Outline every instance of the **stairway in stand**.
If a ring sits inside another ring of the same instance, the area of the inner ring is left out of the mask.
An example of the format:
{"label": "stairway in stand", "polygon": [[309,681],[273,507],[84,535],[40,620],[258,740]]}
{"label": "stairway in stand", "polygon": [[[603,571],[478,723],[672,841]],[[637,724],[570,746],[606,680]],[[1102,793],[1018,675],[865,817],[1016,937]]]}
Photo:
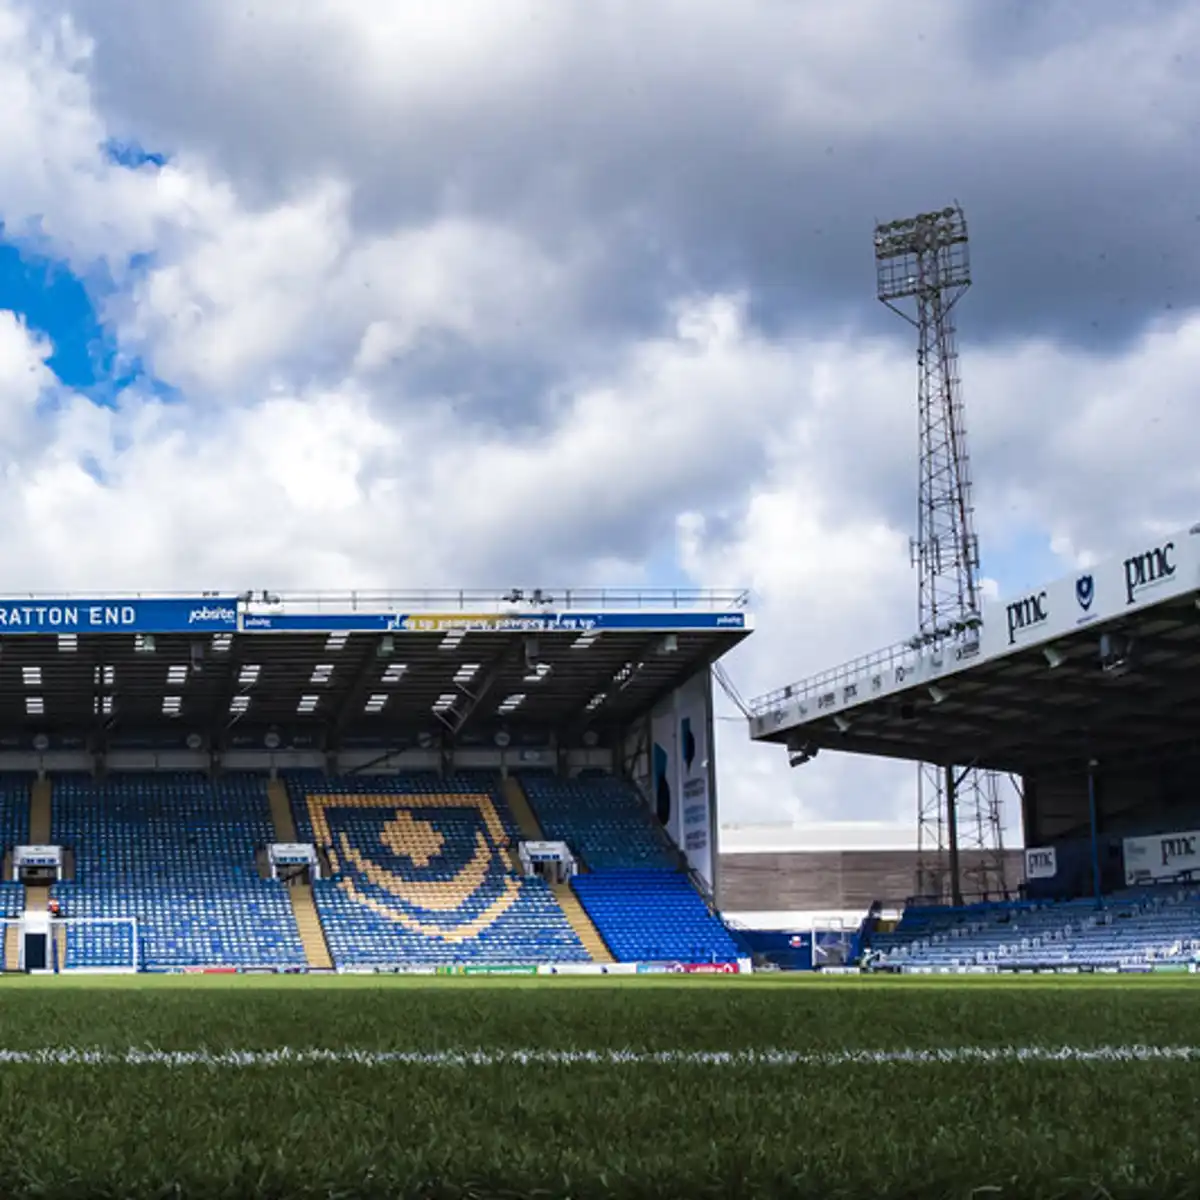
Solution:
{"label": "stairway in stand", "polygon": [[[332,969],[333,962],[315,904],[311,884],[293,881],[288,887],[289,898],[308,966],[315,969]],[[296,843],[298,836],[286,787],[279,779],[271,779],[267,786],[269,804],[277,842]]]}
{"label": "stairway in stand", "polygon": [[616,961],[614,957],[572,889],[569,882],[551,884],[551,889],[568,921],[574,930],[593,961],[597,963],[612,963]]}
{"label": "stairway in stand", "polygon": [[267,786],[269,805],[277,841],[284,843],[296,843],[298,837],[286,786],[279,779],[270,779]]}
{"label": "stairway in stand", "polygon": [[[550,888],[565,916],[593,961],[597,963],[612,963],[616,961],[604,941],[568,883],[552,883]],[[504,779],[504,797],[525,841],[545,841],[543,832],[518,779],[510,775]]]}
{"label": "stairway in stand", "polygon": [[288,890],[297,927],[305,952],[307,964],[310,968],[331,969],[334,965],[315,905],[311,884],[296,882],[290,885]]}
{"label": "stairway in stand", "polygon": [[504,798],[520,830],[522,839],[532,841],[545,840],[541,827],[530,805],[524,790],[517,777],[509,775],[504,778]]}
{"label": "stairway in stand", "polygon": [[[48,777],[34,780],[30,793],[29,836],[30,844],[39,845],[49,844],[51,840],[52,786]],[[24,899],[24,912],[29,913],[46,913],[49,907],[50,889],[47,885],[26,885]],[[20,970],[20,927],[14,924],[6,927],[4,951],[6,970]],[[65,930],[59,928],[52,930],[51,940],[54,954],[61,969],[65,956]]]}
{"label": "stairway in stand", "polygon": [[35,781],[32,786],[31,793],[29,836],[31,845],[49,845],[51,838],[51,802],[52,798],[51,783],[47,777]]}
{"label": "stairway in stand", "polygon": [[[20,967],[20,925],[14,921],[5,926],[3,970],[8,971],[18,971]],[[13,855],[11,851],[4,854],[3,862],[3,879],[11,879]]]}

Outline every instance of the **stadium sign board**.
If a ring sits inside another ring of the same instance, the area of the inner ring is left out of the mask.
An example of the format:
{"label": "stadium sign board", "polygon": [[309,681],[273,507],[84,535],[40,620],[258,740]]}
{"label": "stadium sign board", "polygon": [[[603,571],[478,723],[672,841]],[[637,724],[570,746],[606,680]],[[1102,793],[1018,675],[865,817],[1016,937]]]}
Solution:
{"label": "stadium sign board", "polygon": [[985,657],[1000,655],[1023,646],[1040,645],[1098,622],[1105,622],[1172,597],[1187,594],[1200,586],[1200,538],[1194,530],[1154,539],[1145,539],[1122,554],[1093,567],[1083,569],[1022,594],[985,604],[982,616],[982,647]]}
{"label": "stadium sign board", "polygon": [[620,610],[509,611],[495,612],[445,611],[418,612],[322,611],[318,612],[262,611],[261,606],[233,596],[133,596],[99,597],[0,597],[0,635],[230,633],[445,633],[449,632],[528,633],[749,632],[753,627],[752,617],[744,611],[711,611],[683,608]]}
{"label": "stadium sign board", "polygon": [[1187,596],[1200,590],[1200,527],[1130,545],[1124,553],[1018,595],[984,603],[978,625],[928,646],[913,642],[889,648],[752,701],[751,735],[756,738],[777,734],[779,730],[832,716],[837,712],[918,686],[931,684],[985,661],[1052,643],[1086,627],[1109,623],[1166,600]]}
{"label": "stadium sign board", "polygon": [[647,632],[744,631],[753,627],[749,615],[743,612],[665,611],[604,612],[480,613],[453,612],[408,614],[398,613],[280,613],[242,612],[239,627],[247,633],[444,633],[448,632],[523,633]]}
{"label": "stadium sign board", "polygon": [[1029,848],[1025,849],[1025,876],[1027,880],[1046,879],[1053,879],[1057,873],[1057,864],[1056,847]]}
{"label": "stadium sign board", "polygon": [[0,635],[49,635],[107,633],[149,634],[234,632],[237,628],[238,600],[230,597],[160,598],[131,598],[102,599],[74,598],[49,599],[0,598]]}
{"label": "stadium sign board", "polygon": [[1123,842],[1124,866],[1127,886],[1132,886],[1148,882],[1172,880],[1186,873],[1200,871],[1200,831],[1193,830],[1150,836],[1126,838]]}

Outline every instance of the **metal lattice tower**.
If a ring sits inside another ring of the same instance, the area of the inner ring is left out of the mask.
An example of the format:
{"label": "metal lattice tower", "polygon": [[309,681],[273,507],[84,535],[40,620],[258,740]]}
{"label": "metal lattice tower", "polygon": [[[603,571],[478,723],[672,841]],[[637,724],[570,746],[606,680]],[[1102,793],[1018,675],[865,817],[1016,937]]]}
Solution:
{"label": "metal lattice tower", "polygon": [[[967,228],[962,209],[956,206],[878,225],[874,236],[878,298],[918,330],[919,486],[917,536],[912,542],[912,560],[918,571],[918,620],[921,640],[931,644],[979,622],[979,548],[976,534],[953,309],[971,284]],[[952,899],[961,899],[947,873],[952,845],[973,853],[965,874],[975,893],[995,895],[1003,890],[1003,854],[999,780],[989,772],[954,770],[955,812],[949,812],[949,788],[944,767],[921,763],[918,779],[918,894],[942,897],[950,884]]]}

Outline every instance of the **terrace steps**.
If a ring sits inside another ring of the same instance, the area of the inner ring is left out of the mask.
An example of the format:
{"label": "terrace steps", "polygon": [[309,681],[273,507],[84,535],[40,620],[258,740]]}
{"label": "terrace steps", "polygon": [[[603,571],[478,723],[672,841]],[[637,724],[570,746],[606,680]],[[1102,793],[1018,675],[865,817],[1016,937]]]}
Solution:
{"label": "terrace steps", "polygon": [[561,909],[592,960],[597,963],[612,963],[616,961],[593,922],[586,912],[571,888],[569,882],[551,883],[551,889]]}
{"label": "terrace steps", "polygon": [[[332,969],[333,962],[314,899],[311,884],[294,880],[288,887],[289,899],[308,967],[315,969]],[[269,807],[277,842],[296,843],[299,839],[286,786],[282,781],[276,778],[268,781],[267,788]]]}
{"label": "terrace steps", "polygon": [[[591,919],[583,908],[568,883],[551,883],[551,890],[569,923],[593,961],[599,963],[611,963],[615,960]],[[544,840],[544,834],[518,778],[510,775],[504,781],[505,799],[524,839],[532,841]]]}
{"label": "terrace steps", "polygon": [[308,966],[315,969],[332,969],[333,962],[323,928],[316,909],[311,884],[295,881],[288,888],[289,897]]}
{"label": "terrace steps", "polygon": [[522,840],[539,841],[544,840],[543,831],[530,805],[521,783],[515,776],[509,775],[504,779],[504,797],[521,833]]}
{"label": "terrace steps", "polygon": [[30,843],[36,845],[49,844],[51,837],[52,786],[49,778],[41,778],[34,782],[31,789],[29,835]]}
{"label": "terrace steps", "polygon": [[270,811],[277,841],[287,843],[294,843],[299,840],[285,784],[276,778],[268,781],[267,790]]}

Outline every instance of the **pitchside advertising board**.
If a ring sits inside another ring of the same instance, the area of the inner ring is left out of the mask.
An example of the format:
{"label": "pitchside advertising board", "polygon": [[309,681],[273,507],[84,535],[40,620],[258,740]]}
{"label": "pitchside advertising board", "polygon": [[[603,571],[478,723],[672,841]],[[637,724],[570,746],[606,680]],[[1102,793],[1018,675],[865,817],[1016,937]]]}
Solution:
{"label": "pitchside advertising board", "polygon": [[1126,883],[1130,886],[1172,880],[1192,872],[1200,872],[1200,831],[1193,830],[1160,835],[1124,839],[1123,850]]}
{"label": "pitchside advertising board", "polygon": [[1069,634],[1087,626],[1196,590],[1200,583],[1200,527],[1190,531],[1137,543],[1124,553],[1093,568],[1084,569],[1021,595],[986,604],[983,613],[982,650],[985,656],[1001,655],[1023,646],[1040,644]]}
{"label": "pitchside advertising board", "polygon": [[677,689],[652,715],[650,723],[651,743],[650,802],[671,838],[683,851],[691,868],[698,872],[709,887],[713,885],[712,814],[715,791],[711,745],[711,681],[708,672],[702,672]]}

